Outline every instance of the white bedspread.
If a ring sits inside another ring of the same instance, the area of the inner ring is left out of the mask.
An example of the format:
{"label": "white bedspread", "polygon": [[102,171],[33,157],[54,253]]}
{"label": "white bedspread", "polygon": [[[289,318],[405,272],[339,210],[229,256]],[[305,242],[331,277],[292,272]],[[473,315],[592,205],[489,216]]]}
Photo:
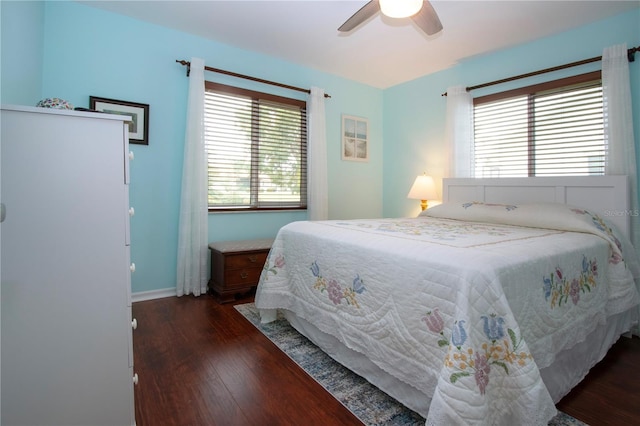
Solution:
{"label": "white bedspread", "polygon": [[[609,316],[635,306],[639,299],[632,272],[637,270],[637,259],[625,263],[625,246],[600,219],[582,210],[554,211],[549,220],[536,213],[533,228],[491,223],[483,209],[498,210],[498,221],[506,213],[516,225],[532,213],[524,206],[480,206],[469,203],[455,207],[465,217],[474,207],[483,223],[424,216],[416,218],[343,221],[295,222],[280,229],[259,282],[255,300],[265,323],[275,318],[275,309],[288,309],[356,351],[364,354],[383,370],[424,393],[431,401],[426,424],[546,424],[557,412],[537,369],[550,365],[558,351],[572,347]],[[431,209],[434,215],[457,216],[454,208]]]}

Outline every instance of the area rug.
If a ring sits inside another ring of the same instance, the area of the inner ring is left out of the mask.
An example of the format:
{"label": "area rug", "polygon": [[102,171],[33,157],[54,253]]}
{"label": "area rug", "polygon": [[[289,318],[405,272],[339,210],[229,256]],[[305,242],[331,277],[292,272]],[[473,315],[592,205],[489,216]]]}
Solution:
{"label": "area rug", "polygon": [[[371,384],[367,381],[335,361],[292,327],[287,320],[281,317],[269,324],[261,324],[259,315],[253,303],[235,305],[236,310],[240,313],[348,409],[366,425],[375,426],[416,426],[425,424],[425,419],[415,412],[409,409]],[[586,424],[560,411],[557,416],[549,422],[549,426],[586,426]]]}

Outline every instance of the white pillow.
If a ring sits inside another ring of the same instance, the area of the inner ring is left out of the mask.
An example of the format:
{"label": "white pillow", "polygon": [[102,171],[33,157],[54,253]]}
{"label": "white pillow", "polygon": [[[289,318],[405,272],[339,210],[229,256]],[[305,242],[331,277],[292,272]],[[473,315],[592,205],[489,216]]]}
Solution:
{"label": "white pillow", "polygon": [[451,202],[435,206],[422,212],[419,216],[425,216],[477,222],[493,223],[587,233],[598,235],[608,240],[614,251],[620,254],[621,246],[617,233],[612,226],[598,215],[581,208],[565,204],[555,203],[537,203],[514,205],[477,202]]}

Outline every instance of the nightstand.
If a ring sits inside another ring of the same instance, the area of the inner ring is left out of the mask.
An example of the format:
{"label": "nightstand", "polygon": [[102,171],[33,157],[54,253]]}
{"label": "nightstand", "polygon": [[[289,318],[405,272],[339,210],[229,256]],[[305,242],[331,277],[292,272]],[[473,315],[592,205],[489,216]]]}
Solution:
{"label": "nightstand", "polygon": [[257,285],[273,241],[273,239],[258,239],[254,240],[228,241],[210,243],[209,248],[211,252],[211,273],[208,285],[210,290],[220,303],[225,303],[233,301],[237,295],[248,293]]}

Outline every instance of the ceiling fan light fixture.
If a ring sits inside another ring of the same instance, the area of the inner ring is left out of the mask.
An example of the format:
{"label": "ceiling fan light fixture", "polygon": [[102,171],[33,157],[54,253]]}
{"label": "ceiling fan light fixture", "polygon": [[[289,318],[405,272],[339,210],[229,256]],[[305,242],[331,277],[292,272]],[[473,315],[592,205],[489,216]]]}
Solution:
{"label": "ceiling fan light fixture", "polygon": [[380,11],[385,15],[392,18],[406,18],[415,15],[422,8],[423,0],[379,0]]}

